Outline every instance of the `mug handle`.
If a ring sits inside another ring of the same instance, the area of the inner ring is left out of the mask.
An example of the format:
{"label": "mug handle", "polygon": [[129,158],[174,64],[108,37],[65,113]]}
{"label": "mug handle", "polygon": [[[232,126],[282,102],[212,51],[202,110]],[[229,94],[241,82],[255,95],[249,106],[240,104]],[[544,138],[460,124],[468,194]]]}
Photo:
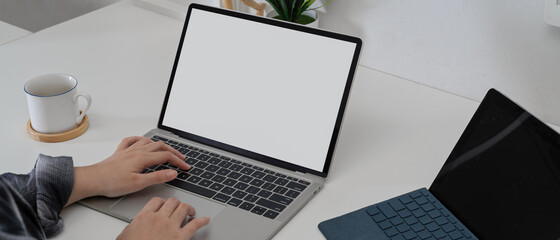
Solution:
{"label": "mug handle", "polygon": [[92,101],[91,96],[88,94],[84,92],[80,92],[76,94],[73,99],[76,105],[77,103],[78,105],[78,97],[82,97],[86,99],[87,103],[87,105],[80,115],[75,119],[76,123],[76,124],[80,124],[87,111],[88,111],[91,105]]}

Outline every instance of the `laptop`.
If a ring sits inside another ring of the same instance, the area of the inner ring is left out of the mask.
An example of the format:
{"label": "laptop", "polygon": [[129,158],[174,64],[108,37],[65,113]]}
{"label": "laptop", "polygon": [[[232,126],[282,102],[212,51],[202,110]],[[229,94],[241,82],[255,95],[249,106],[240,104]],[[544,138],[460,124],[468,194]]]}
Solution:
{"label": "laptop", "polygon": [[556,240],[560,238],[560,135],[555,131],[494,89],[490,89],[485,97],[429,189],[422,188],[320,223],[318,227],[327,239],[495,239],[522,240],[533,239]]}
{"label": "laptop", "polygon": [[[211,223],[196,234],[194,239],[269,239],[307,203],[323,186],[329,172],[360,52],[362,41],[358,38],[280,21],[202,5],[192,4],[189,6],[157,128],[147,132],[145,136],[168,144],[187,156],[185,161],[193,167],[187,172],[179,171],[177,179],[167,183],[149,187],[141,191],[118,198],[95,197],[83,200],[81,204],[126,221],[131,221],[151,197],[158,196],[164,198],[174,197],[195,207],[199,216],[211,216]],[[145,172],[177,167],[164,164],[147,168]]]}

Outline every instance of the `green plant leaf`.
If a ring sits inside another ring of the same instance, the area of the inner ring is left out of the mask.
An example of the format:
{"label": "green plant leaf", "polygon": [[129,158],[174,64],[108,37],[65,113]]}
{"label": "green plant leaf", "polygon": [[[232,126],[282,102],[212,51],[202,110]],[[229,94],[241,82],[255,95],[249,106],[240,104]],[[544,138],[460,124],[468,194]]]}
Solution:
{"label": "green plant leaf", "polygon": [[[302,15],[304,11],[309,10],[313,10],[309,7],[317,0],[266,0],[278,14],[280,16],[275,18],[284,20],[292,22],[296,22],[301,21]],[[308,17],[303,17],[305,24],[309,23],[314,21],[314,18]],[[328,2],[321,7],[328,5],[332,0]],[[317,9],[316,7],[312,9]],[[308,19],[313,19],[312,21]]]}
{"label": "green plant leaf", "polygon": [[329,0],[327,3],[321,6],[310,9],[308,10],[313,10],[321,8],[326,6],[330,4],[333,0]]}
{"label": "green plant leaf", "polygon": [[266,0],[273,8],[277,13],[278,15],[283,17],[281,13],[282,12],[280,6],[279,0]]}
{"label": "green plant leaf", "polygon": [[307,0],[302,6],[301,11],[302,9],[302,12],[306,11],[315,1],[316,0]]}
{"label": "green plant leaf", "polygon": [[282,15],[286,20],[291,21],[291,16],[288,9],[288,6],[284,0],[279,0],[282,11],[281,14],[279,11],[279,15]]}
{"label": "green plant leaf", "polygon": [[298,19],[295,19],[297,20],[293,22],[304,25],[306,25],[311,23],[315,21],[316,19],[313,18],[309,16],[305,15],[301,15]]}
{"label": "green plant leaf", "polygon": [[298,19],[301,15],[302,17],[303,12],[307,10],[311,4],[314,4],[312,3],[316,1],[314,0],[307,0],[303,2],[302,3],[298,10],[297,17],[294,19]]}

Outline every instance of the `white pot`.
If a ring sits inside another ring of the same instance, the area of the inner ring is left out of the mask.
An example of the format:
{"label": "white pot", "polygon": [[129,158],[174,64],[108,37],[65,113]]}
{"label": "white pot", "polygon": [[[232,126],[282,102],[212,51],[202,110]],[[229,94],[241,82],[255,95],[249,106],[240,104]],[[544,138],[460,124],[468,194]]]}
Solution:
{"label": "white pot", "polygon": [[[309,16],[315,19],[316,20],[312,22],[304,26],[306,26],[315,28],[319,28],[319,16],[315,10],[309,10],[304,12],[301,14]],[[267,13],[266,16],[270,18],[274,17],[278,15],[276,11],[275,12],[274,10]]]}

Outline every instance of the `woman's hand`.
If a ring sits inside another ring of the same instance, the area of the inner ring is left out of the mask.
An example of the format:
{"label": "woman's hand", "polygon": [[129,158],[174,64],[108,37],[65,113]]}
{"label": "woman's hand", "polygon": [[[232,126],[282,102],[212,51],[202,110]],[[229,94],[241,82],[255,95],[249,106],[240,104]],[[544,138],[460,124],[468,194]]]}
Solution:
{"label": "woman's hand", "polygon": [[186,240],[190,239],[196,231],[208,224],[210,220],[208,217],[202,217],[192,218],[192,220],[183,226],[182,226],[187,216],[192,217],[196,215],[196,210],[186,203],[182,203],[175,198],[171,198],[166,201],[160,198],[154,197],[145,206],[136,216],[132,222],[127,226],[117,238],[119,240],[131,239],[135,240],[168,239],[173,240],[177,239]]}
{"label": "woman's hand", "polygon": [[180,153],[171,147],[161,142],[154,142],[150,139],[145,137],[130,137],[122,140],[113,155],[102,161],[96,164],[84,167],[75,167],[74,185],[72,193],[66,205],[67,206],[86,197],[101,195],[101,196],[114,197],[138,191],[143,189],[148,186],[173,180],[177,175],[177,171],[169,169],[157,171],[145,174],[140,172],[147,167],[167,162],[184,170],[190,169],[190,166],[184,162],[185,156]]}

